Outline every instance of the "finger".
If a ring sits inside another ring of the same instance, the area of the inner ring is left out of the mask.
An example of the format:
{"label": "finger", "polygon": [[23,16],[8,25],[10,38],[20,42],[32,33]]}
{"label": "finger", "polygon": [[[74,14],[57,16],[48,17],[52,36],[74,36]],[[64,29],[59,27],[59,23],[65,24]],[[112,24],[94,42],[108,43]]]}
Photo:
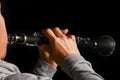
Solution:
{"label": "finger", "polygon": [[56,38],[56,36],[53,31],[49,28],[42,31],[42,33],[50,40],[52,40]]}
{"label": "finger", "polygon": [[74,41],[76,41],[75,35],[68,35],[68,38],[70,38]]}
{"label": "finger", "polygon": [[[66,28],[66,29],[60,31],[64,34],[67,34],[69,31],[70,30]],[[39,32],[39,34],[44,34],[41,32]]]}
{"label": "finger", "polygon": [[62,37],[63,36],[63,32],[57,27],[54,27],[56,28],[52,29],[54,33],[56,36],[57,37]]}
{"label": "finger", "polygon": [[63,34],[66,34],[70,31],[67,29],[63,29],[65,30],[61,30]]}

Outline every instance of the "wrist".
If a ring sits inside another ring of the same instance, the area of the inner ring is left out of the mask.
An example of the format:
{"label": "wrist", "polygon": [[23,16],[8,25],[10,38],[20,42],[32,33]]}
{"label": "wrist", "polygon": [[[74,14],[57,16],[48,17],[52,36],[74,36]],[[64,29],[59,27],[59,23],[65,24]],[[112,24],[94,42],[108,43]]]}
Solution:
{"label": "wrist", "polygon": [[40,60],[42,60],[51,66],[51,67],[56,68],[57,68],[58,64],[57,66],[56,62],[50,59],[48,59],[40,57]]}

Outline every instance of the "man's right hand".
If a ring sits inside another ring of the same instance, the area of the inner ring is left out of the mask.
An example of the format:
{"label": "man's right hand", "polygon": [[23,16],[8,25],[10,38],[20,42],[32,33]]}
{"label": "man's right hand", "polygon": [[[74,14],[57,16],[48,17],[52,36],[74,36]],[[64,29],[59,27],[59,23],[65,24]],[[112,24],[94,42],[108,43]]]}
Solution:
{"label": "man's right hand", "polygon": [[51,29],[49,28],[42,31],[43,34],[49,39],[50,45],[52,52],[51,54],[50,52],[51,57],[57,64],[61,64],[63,60],[67,55],[72,54],[80,54],[79,50],[77,46],[76,39],[75,41],[75,36],[73,35],[67,35],[62,32],[58,27]]}

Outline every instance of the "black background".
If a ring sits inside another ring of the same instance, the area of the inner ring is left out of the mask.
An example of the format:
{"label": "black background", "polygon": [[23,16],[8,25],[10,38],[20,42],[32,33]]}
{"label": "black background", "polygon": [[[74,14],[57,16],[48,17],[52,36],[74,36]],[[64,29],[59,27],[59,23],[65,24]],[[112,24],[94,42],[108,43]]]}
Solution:
{"label": "black background", "polygon": [[[119,8],[118,7],[117,2],[78,2],[73,1],[69,2],[59,1],[55,2],[49,1],[45,1],[25,0],[3,0],[2,3],[3,15],[5,19],[8,33],[22,33],[31,34],[35,32],[40,31],[45,28],[51,27],[55,27],[57,26],[63,29],[67,27],[70,31],[70,33],[79,35],[83,37],[88,37],[95,38],[99,37],[103,35],[110,35],[116,42],[116,46],[115,50],[112,55],[105,57],[107,56],[102,56],[97,53],[94,51],[85,52],[81,53],[84,57],[92,63],[92,65],[96,72],[103,76],[106,80],[112,80],[119,79],[119,62],[120,58],[119,49],[119,34],[120,36],[119,29],[118,30],[119,26],[118,20],[119,22],[119,15],[118,17],[119,12]],[[21,72],[31,72],[32,69],[36,63],[36,62],[38,58],[38,51],[36,47],[16,46],[8,46],[8,54],[6,58],[6,60],[15,64],[20,68]],[[62,72],[59,67],[59,70],[54,77],[55,79],[60,80],[69,80],[70,78],[63,72]]]}

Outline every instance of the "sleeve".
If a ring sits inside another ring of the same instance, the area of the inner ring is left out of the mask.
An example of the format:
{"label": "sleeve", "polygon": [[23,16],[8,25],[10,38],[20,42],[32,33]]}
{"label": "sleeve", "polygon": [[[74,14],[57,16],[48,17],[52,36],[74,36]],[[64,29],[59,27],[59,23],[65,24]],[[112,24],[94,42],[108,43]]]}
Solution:
{"label": "sleeve", "polygon": [[33,71],[36,75],[41,76],[53,78],[53,77],[57,70],[58,69],[54,68],[46,62],[44,61],[40,58],[39,58],[38,62]]}
{"label": "sleeve", "polygon": [[61,65],[60,65],[62,70],[68,74],[73,80],[104,80],[104,78],[93,70],[91,63],[85,60],[81,55],[75,54],[71,54],[67,56],[63,61]]}
{"label": "sleeve", "polygon": [[[51,77],[55,74],[53,73],[54,74],[50,73],[53,75],[47,75],[44,71],[44,69],[46,68],[39,69],[41,70],[37,69],[37,71],[35,67],[35,74],[27,73],[21,73],[17,66],[16,66],[13,64],[7,62],[3,60],[0,60],[0,80],[52,80],[52,78]],[[49,68],[48,69],[52,69],[49,65],[44,63],[44,66],[47,67],[48,65]],[[40,65],[41,64],[42,65],[43,65],[42,61],[41,63],[38,64]],[[38,68],[42,67],[41,65],[40,67]],[[47,69],[45,70],[46,72],[47,70]]]}

